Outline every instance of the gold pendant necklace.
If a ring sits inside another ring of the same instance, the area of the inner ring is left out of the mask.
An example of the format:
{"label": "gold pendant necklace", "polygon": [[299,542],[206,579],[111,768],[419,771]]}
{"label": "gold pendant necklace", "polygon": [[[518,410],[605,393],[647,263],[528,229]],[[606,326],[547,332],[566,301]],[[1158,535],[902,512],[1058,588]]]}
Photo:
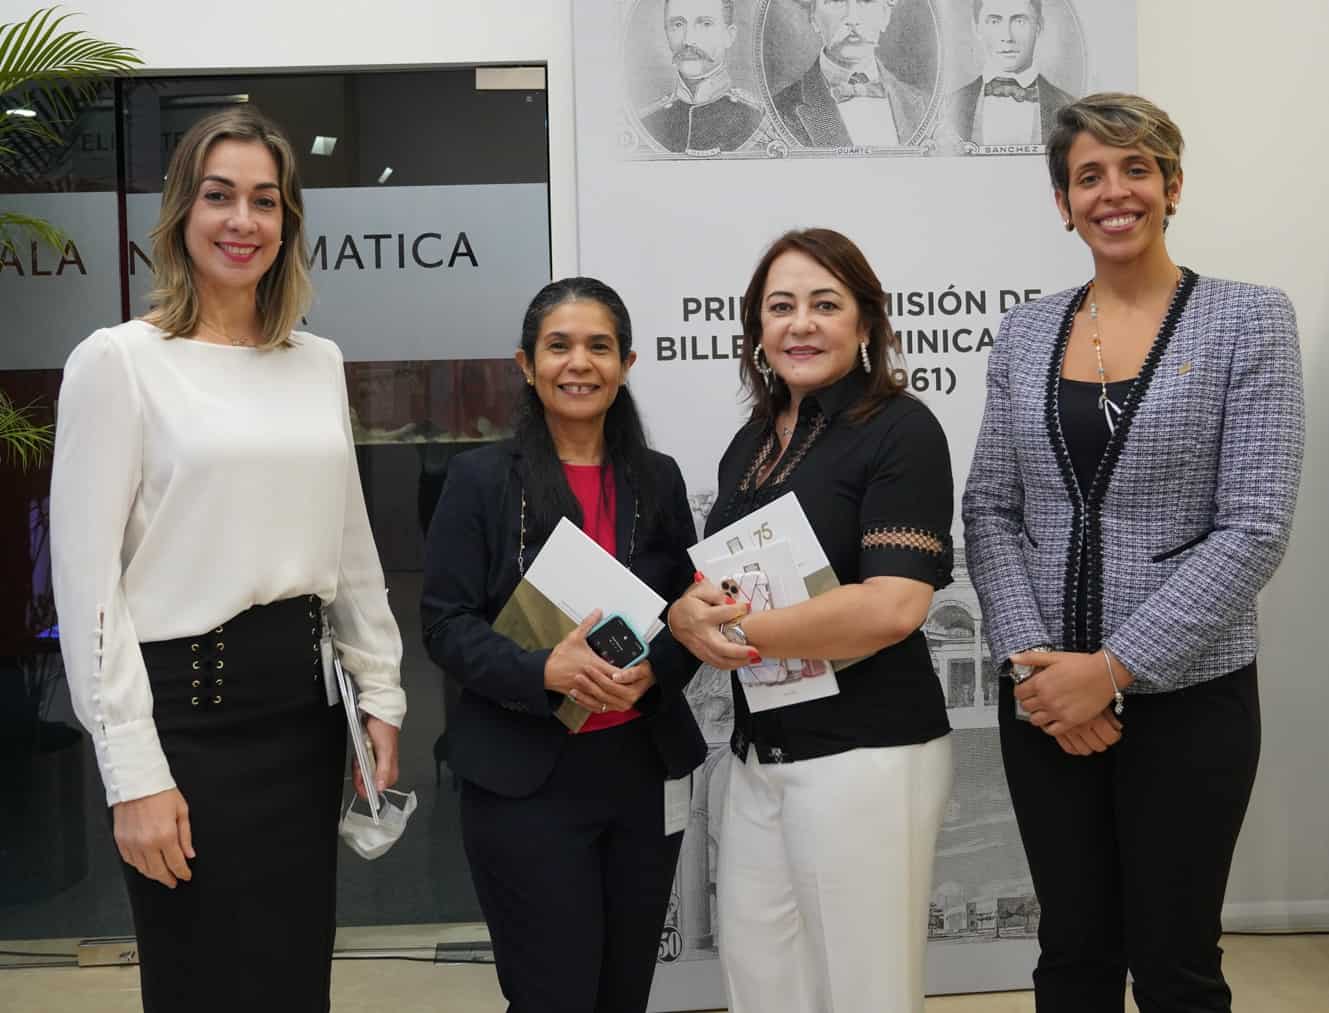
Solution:
{"label": "gold pendant necklace", "polygon": [[1116,419],[1120,416],[1122,409],[1109,396],[1102,353],[1102,344],[1098,321],[1099,315],[1095,297],[1093,283],[1090,283],[1090,316],[1093,332],[1091,340],[1096,354],[1098,379],[1100,384],[1099,408],[1103,412],[1110,435],[1115,433]]}
{"label": "gold pendant necklace", "polygon": [[[1102,356],[1102,343],[1099,326],[1099,313],[1094,292],[1094,281],[1089,284],[1089,313],[1093,332],[1091,340],[1095,351],[1098,377],[1100,387],[1099,408],[1103,412],[1110,435],[1115,434],[1116,423],[1122,412],[1122,407],[1116,404],[1109,395],[1104,364]],[[1184,276],[1179,269],[1172,298],[1174,298]]]}
{"label": "gold pendant necklace", "polygon": [[258,343],[242,337],[233,337],[227,334],[221,329],[210,323],[204,320],[200,316],[199,325],[204,328],[215,336],[221,338],[229,345],[235,347],[255,347]]}

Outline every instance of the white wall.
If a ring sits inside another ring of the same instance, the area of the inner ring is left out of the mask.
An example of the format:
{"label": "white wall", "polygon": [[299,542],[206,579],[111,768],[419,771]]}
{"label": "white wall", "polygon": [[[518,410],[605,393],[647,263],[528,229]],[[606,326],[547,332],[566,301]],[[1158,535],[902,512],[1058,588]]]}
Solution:
{"label": "white wall", "polygon": [[[1139,0],[1140,90],[1174,114],[1189,141],[1183,209],[1171,237],[1175,257],[1205,273],[1279,285],[1289,292],[1299,312],[1306,368],[1310,435],[1298,522],[1289,557],[1264,597],[1261,663],[1265,736],[1260,776],[1229,890],[1231,925],[1278,927],[1288,906],[1329,929],[1329,617],[1324,606],[1329,600],[1329,543],[1315,523],[1329,512],[1329,325],[1329,257],[1323,240],[1329,229],[1323,173],[1329,162],[1329,140],[1323,127],[1323,40],[1329,37],[1329,10],[1323,2],[1265,0],[1255,9],[1245,0]],[[385,0],[333,3],[310,0],[232,0],[218,7],[167,0],[83,0],[83,24],[94,32],[138,47],[153,70],[212,70],[540,61],[548,63],[554,263],[556,277],[576,269],[576,184],[569,0]],[[0,22],[14,20],[34,5],[0,0]]]}
{"label": "white wall", "polygon": [[1306,465],[1293,540],[1286,560],[1262,599],[1260,668],[1264,738],[1260,772],[1229,886],[1228,927],[1280,927],[1280,915],[1260,902],[1291,902],[1294,916],[1329,929],[1329,608],[1329,543],[1322,524],[1329,511],[1329,369],[1329,199],[1323,179],[1329,151],[1323,106],[1325,40],[1329,39],[1329,4],[1300,0],[1266,0],[1255,6],[1236,0],[1139,0],[1140,90],[1172,113],[1188,139],[1182,209],[1169,236],[1174,258],[1205,273],[1276,285],[1288,291],[1298,311],[1306,376],[1308,423]]}

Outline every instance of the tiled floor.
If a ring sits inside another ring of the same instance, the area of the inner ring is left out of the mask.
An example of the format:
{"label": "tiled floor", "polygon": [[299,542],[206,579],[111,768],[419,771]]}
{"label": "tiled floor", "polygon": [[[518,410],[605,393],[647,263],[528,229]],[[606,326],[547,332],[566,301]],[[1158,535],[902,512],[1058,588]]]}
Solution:
{"label": "tiled floor", "polygon": [[[440,966],[427,963],[380,960],[338,960],[333,968],[334,1013],[414,1013],[434,1010],[449,1013],[501,1013],[504,1009],[491,966]],[[1224,939],[1226,972],[1234,990],[1234,1009],[1240,1013],[1320,1013],[1329,1008],[1329,935],[1234,936]],[[140,1009],[135,968],[41,969],[0,970],[0,1012],[21,1013],[135,1013]],[[1034,1008],[1031,992],[933,998],[926,1002],[927,1013],[1031,1013]],[[1128,1001],[1127,1011],[1134,1013],[1134,1004]]]}

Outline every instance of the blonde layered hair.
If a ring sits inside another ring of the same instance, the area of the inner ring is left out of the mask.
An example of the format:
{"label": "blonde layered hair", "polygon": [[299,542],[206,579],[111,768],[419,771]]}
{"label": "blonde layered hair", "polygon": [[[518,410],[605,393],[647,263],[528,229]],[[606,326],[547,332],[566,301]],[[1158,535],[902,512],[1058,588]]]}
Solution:
{"label": "blonde layered hair", "polygon": [[195,335],[200,319],[199,299],[185,240],[186,222],[197,197],[207,155],[215,143],[226,139],[262,143],[272,155],[277,166],[282,210],[282,242],[275,260],[257,287],[257,309],[263,335],[259,347],[269,349],[291,345],[291,333],[311,303],[313,289],[307,262],[304,226],[304,209],[295,156],[289,141],[273,123],[253,108],[241,107],[212,114],[195,123],[178,143],[168,169],[159,220],[152,232],[155,288],[148,298],[152,308],[145,318],[172,338]]}
{"label": "blonde layered hair", "polygon": [[1088,95],[1058,110],[1055,117],[1055,125],[1046,142],[1046,156],[1053,187],[1063,195],[1068,194],[1070,182],[1069,152],[1076,138],[1082,132],[1087,132],[1104,144],[1121,148],[1136,148],[1155,158],[1163,176],[1165,190],[1180,176],[1184,142],[1180,129],[1163,110],[1145,98],[1128,93],[1107,92]]}

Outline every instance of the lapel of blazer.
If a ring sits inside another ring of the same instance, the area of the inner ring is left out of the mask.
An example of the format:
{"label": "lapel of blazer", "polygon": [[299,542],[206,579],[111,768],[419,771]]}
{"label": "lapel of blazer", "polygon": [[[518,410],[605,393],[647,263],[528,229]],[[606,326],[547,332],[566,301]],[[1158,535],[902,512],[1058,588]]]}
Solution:
{"label": "lapel of blazer", "polygon": [[914,136],[925,118],[927,110],[927,103],[925,99],[921,100],[916,91],[902,81],[878,62],[879,70],[887,98],[890,104],[899,145],[907,145],[916,140]]}
{"label": "lapel of blazer", "polygon": [[1075,96],[1064,91],[1040,74],[1035,80],[1039,91],[1040,118],[1044,141],[1056,124],[1056,114],[1062,108],[1075,101]]}
{"label": "lapel of blazer", "polygon": [[627,566],[633,554],[634,543],[637,533],[636,529],[637,509],[636,500],[625,468],[614,467],[615,498],[615,522],[616,558]]}
{"label": "lapel of blazer", "polygon": [[851,145],[851,141],[818,63],[814,63],[802,80],[802,99],[795,108],[795,112],[815,147],[839,147]]}
{"label": "lapel of blazer", "polygon": [[1055,127],[1055,118],[1062,100],[1060,92],[1045,78],[1040,74],[1036,79],[1039,95],[1039,102],[1041,126],[1041,138],[1045,140]]}
{"label": "lapel of blazer", "polygon": [[976,136],[976,120],[979,102],[981,97],[983,80],[979,77],[956,93],[952,110],[952,125],[963,140],[974,140]]}
{"label": "lapel of blazer", "polygon": [[1127,441],[1139,407],[1146,396],[1159,363],[1166,351],[1199,277],[1187,268],[1182,268],[1182,279],[1135,381],[1130,387],[1087,496],[1081,497],[1070,463],[1069,452],[1061,429],[1059,408],[1061,375],[1066,351],[1075,316],[1088,294],[1088,285],[1081,288],[1067,306],[1048,367],[1045,395],[1045,419],[1048,435],[1072,500],[1078,502],[1082,500],[1093,509],[1100,503]]}

